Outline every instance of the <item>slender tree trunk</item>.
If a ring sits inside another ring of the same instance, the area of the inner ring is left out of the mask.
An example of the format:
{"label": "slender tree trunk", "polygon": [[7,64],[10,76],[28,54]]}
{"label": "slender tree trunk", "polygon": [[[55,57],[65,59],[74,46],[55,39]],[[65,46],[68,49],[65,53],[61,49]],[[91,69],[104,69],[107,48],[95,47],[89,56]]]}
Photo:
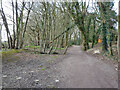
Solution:
{"label": "slender tree trunk", "polygon": [[43,41],[43,30],[41,33],[40,44],[40,51],[39,49],[40,53],[42,53]]}
{"label": "slender tree trunk", "polygon": [[5,14],[3,10],[2,4],[2,0],[1,1],[1,9],[0,10],[3,21],[3,23],[6,29],[8,41],[9,48],[12,49],[12,35],[11,37],[10,33],[7,21]]}
{"label": "slender tree trunk", "polygon": [[44,45],[44,40],[45,28],[45,18],[43,14],[43,31],[41,33],[40,46],[40,53],[43,53],[42,49]]}
{"label": "slender tree trunk", "polygon": [[[27,14],[27,18],[25,24],[22,36],[21,44],[20,47],[22,48],[23,47],[25,34],[26,31],[29,18],[30,12],[34,3],[33,1],[29,9]],[[30,2],[29,3],[30,5]]]}
{"label": "slender tree trunk", "polygon": [[[23,41],[22,43],[23,39],[23,35],[22,37],[24,27],[23,26],[23,13],[25,5],[25,2],[22,2],[22,9],[20,15],[19,25],[20,31],[19,30],[20,36],[20,48],[22,48],[22,45]],[[20,25],[20,23],[21,23],[21,24]]]}
{"label": "slender tree trunk", "polygon": [[93,28],[94,27],[92,40],[92,49],[94,47],[95,41],[95,20],[94,18],[94,22],[93,26],[94,24]]}
{"label": "slender tree trunk", "polygon": [[67,51],[69,46],[66,46],[64,53],[65,55]]}
{"label": "slender tree trunk", "polygon": [[15,39],[16,41],[15,36],[15,25],[14,12],[14,4],[12,0],[12,4],[13,16],[13,44],[12,48],[15,48]]}
{"label": "slender tree trunk", "polygon": [[54,51],[52,52],[56,53],[56,51],[59,45],[59,37],[56,42],[56,46]]}
{"label": "slender tree trunk", "polygon": [[88,44],[87,42],[88,46],[87,44],[89,50],[89,30],[91,22],[91,18],[89,18],[87,29],[86,36],[87,36],[87,40]]}
{"label": "slender tree trunk", "polygon": [[19,30],[18,25],[18,5],[17,0],[16,1],[16,26],[17,38],[16,49],[20,48],[19,47],[19,33],[18,28]]}
{"label": "slender tree trunk", "polygon": [[52,24],[51,14],[49,10],[49,40],[52,41],[52,27],[51,29],[52,25],[51,22]]}
{"label": "slender tree trunk", "polygon": [[54,2],[53,13],[53,26],[54,24],[53,29],[54,33],[54,37],[55,39],[56,31],[56,18],[55,20],[56,16],[56,10],[55,12],[56,8],[56,2]]}
{"label": "slender tree trunk", "polygon": [[48,54],[52,54],[51,53],[53,49],[53,42],[48,53]]}
{"label": "slender tree trunk", "polygon": [[38,42],[37,44],[39,47],[40,43],[40,30],[38,30],[38,36],[37,34]]}
{"label": "slender tree trunk", "polygon": [[0,22],[0,52],[2,48],[2,43],[1,38],[2,40],[1,36],[2,26]]}
{"label": "slender tree trunk", "polygon": [[45,4],[45,11],[44,16],[45,14],[44,19],[44,26],[43,31],[44,35],[43,33],[44,37],[43,35],[44,39],[43,38],[44,42],[44,46],[43,51],[45,54],[46,48],[46,44],[47,38],[46,34],[47,30],[46,31],[47,23],[46,25],[47,21],[47,13],[46,2]]}
{"label": "slender tree trunk", "polygon": [[68,32],[66,32],[66,42],[65,46],[68,46]]}
{"label": "slender tree trunk", "polygon": [[118,21],[118,56],[120,59],[120,0],[119,2],[119,8]]}
{"label": "slender tree trunk", "polygon": [[110,55],[112,55],[113,57],[112,45],[113,36],[112,38],[113,35],[110,29],[110,33],[109,42],[109,49]]}
{"label": "slender tree trunk", "polygon": [[64,48],[64,36],[63,34],[61,41],[61,48]]}
{"label": "slender tree trunk", "polygon": [[103,38],[102,39],[102,49],[104,52],[108,51],[107,46],[108,48],[107,44],[107,40],[106,36],[107,32],[106,28],[105,23],[103,23],[102,34]]}

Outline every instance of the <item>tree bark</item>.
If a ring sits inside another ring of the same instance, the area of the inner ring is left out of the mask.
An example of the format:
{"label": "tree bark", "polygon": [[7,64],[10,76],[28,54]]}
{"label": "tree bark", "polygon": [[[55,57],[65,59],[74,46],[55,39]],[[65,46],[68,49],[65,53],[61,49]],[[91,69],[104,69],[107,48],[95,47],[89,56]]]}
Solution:
{"label": "tree bark", "polygon": [[38,42],[37,44],[39,47],[40,43],[40,30],[38,30],[38,36],[37,34]]}
{"label": "tree bark", "polygon": [[82,32],[83,38],[83,50],[85,51],[89,48],[87,40],[87,38],[84,31]]}
{"label": "tree bark", "polygon": [[2,43],[1,39],[3,39],[1,37],[2,25],[0,22],[0,52],[2,48]]}
{"label": "tree bark", "polygon": [[65,46],[68,46],[68,32],[66,32],[66,39]]}
{"label": "tree bark", "polygon": [[108,47],[107,43],[107,39],[106,36],[107,38],[106,33],[107,35],[106,25],[105,16],[106,12],[106,8],[102,2],[97,2],[99,6],[100,13],[101,17],[102,21],[101,19],[102,27],[102,51],[104,52],[108,51],[107,47]]}
{"label": "tree bark", "polygon": [[107,50],[108,52],[107,46],[108,48],[106,35],[107,33],[106,26],[104,22],[103,22],[102,35],[103,36],[102,39],[102,51],[106,52]]}
{"label": "tree bark", "polygon": [[[24,27],[22,26],[24,26],[23,23],[23,13],[25,5],[25,2],[22,2],[22,9],[20,15],[19,25],[20,31],[19,30],[20,36],[20,48],[22,48],[22,44],[21,46],[23,38],[22,35]],[[20,23],[21,23],[21,24],[20,25]]]}
{"label": "tree bark", "polygon": [[20,48],[19,47],[19,37],[18,24],[18,5],[17,0],[16,1],[16,26],[17,38],[16,49]]}
{"label": "tree bark", "polygon": [[14,12],[14,5],[13,0],[12,0],[12,4],[13,16],[13,44],[12,48],[15,48],[15,39],[16,41],[15,37],[16,39],[15,34],[15,25]]}
{"label": "tree bark", "polygon": [[113,32],[112,34],[111,30],[109,30],[110,35],[109,36],[109,49],[110,55],[114,56],[113,55],[112,44],[113,39],[112,35],[113,37]]}
{"label": "tree bark", "polygon": [[118,11],[119,9],[118,20],[118,56],[120,59],[120,0],[119,2],[118,6],[119,4],[119,8]]}
{"label": "tree bark", "polygon": [[94,24],[93,29],[94,29],[93,32],[92,43],[92,49],[94,47],[95,41],[95,20],[94,18],[94,22],[93,26]]}
{"label": "tree bark", "polygon": [[86,33],[88,45],[88,50],[89,48],[89,30],[91,22],[91,18],[90,17],[88,23],[87,28],[86,32],[87,31]]}

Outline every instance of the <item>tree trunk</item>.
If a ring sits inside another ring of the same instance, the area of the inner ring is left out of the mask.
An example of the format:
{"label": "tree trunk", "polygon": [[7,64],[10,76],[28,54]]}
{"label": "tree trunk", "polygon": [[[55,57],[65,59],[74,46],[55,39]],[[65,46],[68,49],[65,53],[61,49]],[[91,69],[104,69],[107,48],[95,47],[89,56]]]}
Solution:
{"label": "tree trunk", "polygon": [[40,44],[40,50],[39,48],[40,54],[42,52],[43,42],[43,32],[41,33]]}
{"label": "tree trunk", "polygon": [[87,29],[86,35],[87,35],[88,48],[89,50],[89,30],[91,22],[91,18],[89,18]]}
{"label": "tree trunk", "polygon": [[12,0],[12,4],[13,16],[13,44],[12,48],[15,48],[15,39],[16,41],[15,36],[15,25],[14,12],[14,4]]}
{"label": "tree trunk", "polygon": [[120,59],[120,0],[119,2],[119,7],[118,11],[119,9],[118,20],[118,56]]}
{"label": "tree trunk", "polygon": [[17,0],[16,1],[16,26],[17,38],[16,49],[20,48],[19,47],[19,33],[18,28],[19,30],[18,25],[18,5]]}
{"label": "tree trunk", "polygon": [[37,34],[38,42],[37,44],[39,47],[40,43],[40,30],[38,30],[38,36]]}
{"label": "tree trunk", "polygon": [[66,54],[69,46],[66,46],[64,53],[65,54]]}
{"label": "tree trunk", "polygon": [[83,50],[85,51],[89,48],[88,44],[89,45],[87,41],[87,38],[84,31],[82,32],[83,36]]}
{"label": "tree trunk", "polygon": [[108,32],[109,30],[108,40],[109,50],[109,54],[113,56],[112,46],[113,36],[112,30],[109,28]]}
{"label": "tree trunk", "polygon": [[106,27],[104,22],[103,22],[102,35],[103,36],[102,41],[102,49],[104,52],[108,51],[107,47],[108,47],[107,43],[107,39],[106,36],[107,32]]}
{"label": "tree trunk", "polygon": [[83,25],[81,26],[79,26],[79,30],[82,32],[83,38],[83,44],[82,42],[83,46],[83,50],[86,51],[88,48],[89,50],[89,44],[87,43],[89,43],[87,39],[88,39],[88,38],[85,31],[84,24],[84,19],[82,17],[82,21],[83,20],[81,24]]}
{"label": "tree trunk", "polygon": [[[2,7],[2,0],[1,1],[1,9],[0,10],[3,22],[4,25],[6,29],[8,41],[9,48],[12,49],[12,37],[11,37],[8,25],[6,17]],[[9,38],[10,38],[10,39],[9,40]]]}
{"label": "tree trunk", "polygon": [[[24,11],[24,7],[25,7],[25,2],[22,2],[22,9],[20,14],[19,27],[20,28],[19,34],[20,33],[20,48],[22,48],[22,44],[23,42],[22,41],[23,41],[22,33],[23,34],[23,29],[25,29],[23,28],[23,11]],[[21,24],[20,24],[21,23]],[[21,25],[21,26],[20,26]]]}
{"label": "tree trunk", "polygon": [[[112,41],[110,40],[109,45],[109,49],[110,55],[114,56],[113,55],[112,46]],[[110,35],[110,39],[112,38]]]}
{"label": "tree trunk", "polygon": [[93,28],[94,27],[92,40],[92,49],[94,47],[95,41],[95,20],[94,18],[94,22],[93,26],[94,24]]}
{"label": "tree trunk", "polygon": [[61,48],[64,48],[64,36],[63,34],[61,41]]}
{"label": "tree trunk", "polygon": [[107,46],[108,48],[107,44],[107,40],[106,36],[107,38],[106,33],[107,35],[106,24],[105,26],[106,23],[105,18],[106,12],[106,8],[102,2],[96,2],[98,3],[101,16],[102,21],[101,19],[102,27],[102,51],[104,52],[108,51]]}
{"label": "tree trunk", "polygon": [[[30,12],[34,3],[33,1],[32,4],[29,9],[27,14],[27,18],[25,24],[22,36],[21,44],[20,46],[22,49],[23,46],[25,34],[27,27],[28,20],[29,18]],[[30,5],[30,2],[29,3]]]}
{"label": "tree trunk", "polygon": [[0,52],[2,48],[2,43],[1,38],[2,40],[1,36],[2,26],[0,22]]}
{"label": "tree trunk", "polygon": [[56,46],[54,51],[52,52],[55,53],[56,53],[56,51],[59,45],[59,37],[56,42]]}

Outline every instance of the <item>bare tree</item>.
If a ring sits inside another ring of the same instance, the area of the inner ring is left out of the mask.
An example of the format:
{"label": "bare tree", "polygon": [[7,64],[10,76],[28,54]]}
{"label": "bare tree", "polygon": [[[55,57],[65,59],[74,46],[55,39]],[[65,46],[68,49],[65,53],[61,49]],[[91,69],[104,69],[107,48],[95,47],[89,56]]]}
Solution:
{"label": "bare tree", "polygon": [[30,1],[29,3],[29,7],[26,20],[25,23],[24,29],[22,35],[22,39],[21,37],[22,40],[21,41],[20,48],[24,47],[23,46],[25,34],[28,22],[31,9],[32,9],[34,3],[33,1],[30,7]]}
{"label": "bare tree", "polygon": [[5,14],[3,10],[2,4],[2,0],[1,1],[1,9],[0,10],[3,21],[3,23],[6,29],[8,41],[8,48],[12,48],[12,35],[11,37],[10,33],[7,21]]}

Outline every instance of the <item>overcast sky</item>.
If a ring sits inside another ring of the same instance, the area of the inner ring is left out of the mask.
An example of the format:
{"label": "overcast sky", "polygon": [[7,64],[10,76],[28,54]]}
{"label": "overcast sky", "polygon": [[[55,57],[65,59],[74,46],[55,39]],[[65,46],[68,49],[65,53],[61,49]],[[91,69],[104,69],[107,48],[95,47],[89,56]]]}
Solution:
{"label": "overcast sky", "polygon": [[[7,17],[8,15],[12,15],[12,8],[10,4],[10,2],[11,0],[3,0],[3,8],[5,13]],[[2,31],[1,34],[2,34],[2,41],[7,41],[7,35],[6,35],[6,31],[4,25],[2,26]],[[118,15],[118,0],[114,0],[114,9],[117,12]],[[11,29],[10,31],[11,31],[11,34],[12,34],[12,28],[10,28],[10,27],[12,27],[12,25],[9,25],[9,29]],[[13,24],[8,20],[8,22],[9,24]],[[0,23],[2,23],[2,21],[0,20]],[[30,0],[26,0],[26,1],[30,1]],[[36,0],[34,0],[35,2]],[[88,0],[86,0],[87,2]],[[22,0],[19,0],[22,1]],[[0,18],[1,18],[1,15]],[[14,0],[15,1],[15,0]],[[57,0],[58,1],[58,0]],[[8,18],[7,18],[8,19]],[[116,28],[117,28],[117,27]]]}

